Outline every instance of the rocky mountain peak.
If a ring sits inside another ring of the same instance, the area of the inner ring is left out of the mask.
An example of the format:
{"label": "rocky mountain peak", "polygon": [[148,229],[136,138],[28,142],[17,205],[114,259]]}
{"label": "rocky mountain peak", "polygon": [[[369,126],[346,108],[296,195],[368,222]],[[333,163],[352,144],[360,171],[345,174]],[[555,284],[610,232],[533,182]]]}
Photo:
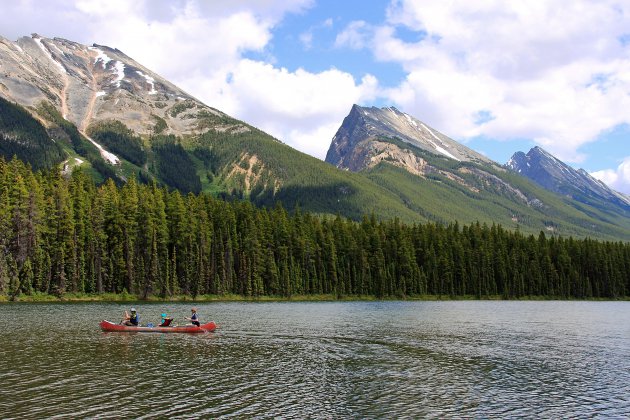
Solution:
{"label": "rocky mountain peak", "polygon": [[[0,96],[26,107],[35,108],[42,102],[51,102],[64,118],[73,123],[84,133],[95,122],[112,119],[120,121],[136,133],[148,135],[159,131],[165,134],[185,135],[206,131],[209,127],[225,123],[226,115],[204,104],[157,74],[146,68],[117,49],[95,44],[88,46],[61,38],[47,38],[34,33],[29,37],[23,37],[14,42],[0,37]],[[238,129],[248,129],[243,125]]]}
{"label": "rocky mountain peak", "polygon": [[363,169],[366,164],[364,151],[370,141],[387,142],[387,139],[396,139],[429,152],[436,155],[459,161],[468,161],[493,164],[491,160],[453,140],[414,117],[399,110],[392,106],[380,108],[372,107],[362,107],[355,104],[334,137],[326,157],[326,161],[338,167],[355,171]]}
{"label": "rocky mountain peak", "polygon": [[624,211],[630,211],[630,198],[610,188],[602,182],[594,178],[586,171],[582,169],[577,170],[566,164],[539,146],[531,148],[527,154],[520,152],[515,153],[510,160],[506,163],[506,167],[532,180],[546,189],[560,194],[570,196],[578,201],[591,203],[595,200],[600,200],[604,203],[608,202],[620,208]]}

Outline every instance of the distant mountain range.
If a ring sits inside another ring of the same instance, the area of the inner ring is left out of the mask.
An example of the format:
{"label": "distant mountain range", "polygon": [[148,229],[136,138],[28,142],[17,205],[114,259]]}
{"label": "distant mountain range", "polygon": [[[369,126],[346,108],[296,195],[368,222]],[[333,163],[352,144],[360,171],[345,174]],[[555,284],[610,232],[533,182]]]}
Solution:
{"label": "distant mountain range", "polygon": [[[392,107],[380,108],[354,106],[334,137],[325,160],[341,169],[360,173],[399,196],[406,206],[429,219],[447,222],[455,220],[493,222],[528,230],[542,230],[548,232],[584,236],[599,236],[604,232],[626,238],[630,220],[627,197],[610,189],[583,171],[575,171],[539,148],[532,149],[528,155],[519,152],[507,165],[503,166],[453,140],[421,121]],[[546,159],[535,158],[542,153]],[[531,156],[529,164],[523,157]],[[548,169],[544,172],[540,169],[541,165]]]}
{"label": "distant mountain range", "polygon": [[68,40],[31,35],[13,42],[0,37],[0,153],[7,158],[16,155],[36,168],[57,167],[68,174],[79,167],[93,174],[98,182],[110,177],[121,183],[133,175],[143,182],[156,181],[185,192],[206,192],[227,197],[246,198],[258,205],[272,206],[278,201],[291,210],[297,206],[314,213],[346,216],[355,219],[371,213],[384,218],[399,218],[407,222],[435,221],[469,223],[495,223],[529,232],[630,240],[630,199],[589,176],[585,171],[575,171],[539,148],[532,149],[527,155],[518,152],[505,167],[455,141],[421,121],[392,107],[379,109],[353,106],[331,143],[325,163],[289,147],[268,134],[203,103],[118,50],[98,45],[88,47]]}
{"label": "distant mountain range", "polygon": [[594,178],[583,169],[575,170],[538,146],[533,148],[526,154],[522,152],[515,153],[506,165],[510,169],[532,180],[548,190],[571,198],[579,202],[592,205],[603,210],[616,210],[630,217],[630,197],[613,190],[601,181]]}

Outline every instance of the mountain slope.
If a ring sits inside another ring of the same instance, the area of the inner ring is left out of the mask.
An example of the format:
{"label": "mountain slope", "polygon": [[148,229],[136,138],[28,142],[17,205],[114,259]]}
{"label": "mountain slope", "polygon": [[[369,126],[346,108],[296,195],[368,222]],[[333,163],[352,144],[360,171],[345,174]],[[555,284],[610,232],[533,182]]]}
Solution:
{"label": "mountain slope", "polygon": [[515,153],[505,166],[510,169],[532,180],[546,189],[562,195],[568,196],[581,203],[588,204],[605,211],[616,211],[630,218],[630,198],[613,190],[602,182],[594,178],[583,169],[575,170],[541,148],[536,146],[527,153],[519,152]]}
{"label": "mountain slope", "polygon": [[630,239],[630,219],[622,214],[611,214],[607,208],[584,203],[575,203],[572,199],[547,191],[524,177],[509,172],[499,165],[449,138],[416,119],[393,108],[365,108],[355,105],[334,137],[327,155],[327,161],[342,169],[358,172],[397,195],[407,206],[427,219],[445,222],[456,220],[467,223],[477,221],[502,224],[533,232],[543,230],[564,235],[591,236]]}
{"label": "mountain slope", "polygon": [[339,170],[315,158],[284,145],[265,133],[255,129],[248,132],[233,134],[210,131],[189,144],[191,154],[203,166],[199,172],[202,178],[209,177],[212,181],[203,179],[207,190],[217,189],[241,197],[246,197],[257,204],[271,207],[278,201],[291,210],[296,206],[320,214],[339,214],[358,220],[365,214],[373,212],[380,217],[389,218],[398,217],[409,222],[425,220],[401,202],[397,195],[371,181],[362,175]]}
{"label": "mountain slope", "polygon": [[393,108],[382,109],[354,107],[335,137],[328,156],[331,165],[292,149],[271,136],[202,103],[117,50],[97,45],[89,47],[59,38],[49,39],[35,35],[13,42],[0,38],[0,98],[4,98],[3,106],[11,108],[19,121],[0,120],[0,135],[10,140],[0,154],[10,158],[13,153],[44,168],[56,165],[67,174],[79,165],[100,181],[111,177],[121,183],[133,175],[143,182],[158,182],[187,193],[203,191],[228,198],[247,198],[259,205],[271,206],[280,201],[289,209],[297,207],[319,214],[338,214],[358,220],[368,212],[383,218],[398,217],[409,223],[427,220],[496,223],[534,233],[544,230],[565,235],[592,236],[610,239],[630,239],[629,219],[586,204],[571,205],[564,199],[505,169],[483,156],[450,139],[418,120]]}
{"label": "mountain slope", "polygon": [[[271,206],[279,200],[289,209],[299,206],[315,213],[338,214],[358,219],[364,214],[372,212],[381,217],[399,217],[409,222],[421,219],[393,194],[360,175],[340,171],[321,161],[290,148],[271,136],[202,103],[118,50],[98,45],[90,47],[59,38],[50,39],[35,35],[13,42],[0,38],[0,96],[27,109],[31,113],[22,117],[35,118],[46,128],[46,144],[58,144],[65,153],[46,164],[51,166],[63,160],[62,170],[69,171],[76,165],[91,171],[99,181],[112,176],[121,182],[133,175],[144,181],[156,180],[185,192],[205,191],[228,197],[246,197],[259,204]],[[30,160],[30,153],[20,153],[19,158]]]}
{"label": "mountain slope", "polygon": [[[90,47],[60,38],[48,39],[33,33],[32,37],[23,37],[13,42],[0,37],[0,95],[26,107],[34,107],[43,101],[49,101],[59,110],[63,118],[75,124],[82,133],[94,122],[111,119],[120,121],[136,133],[143,135],[153,134],[157,131],[163,134],[185,135],[203,132],[208,124],[221,122],[227,115],[207,106],[118,50],[95,44]],[[225,128],[235,128],[228,123]]]}
{"label": "mountain slope", "polygon": [[43,125],[28,112],[21,107],[0,97],[0,155],[8,157],[16,156],[30,164],[35,169],[47,168],[60,163],[64,158],[65,154],[61,147],[51,139]]}
{"label": "mountain slope", "polygon": [[[432,153],[442,155],[458,161],[462,161],[493,164],[491,160],[451,139],[428,126],[419,120],[392,107],[388,107],[380,109],[375,107],[368,108],[354,105],[335,136],[326,156],[326,161],[340,168],[345,168],[356,171],[368,166],[378,163],[381,159],[376,152],[383,150],[388,157],[393,157],[394,152],[391,145],[376,143],[373,141],[380,138],[395,137],[404,142]],[[405,159],[401,154],[400,158]]]}

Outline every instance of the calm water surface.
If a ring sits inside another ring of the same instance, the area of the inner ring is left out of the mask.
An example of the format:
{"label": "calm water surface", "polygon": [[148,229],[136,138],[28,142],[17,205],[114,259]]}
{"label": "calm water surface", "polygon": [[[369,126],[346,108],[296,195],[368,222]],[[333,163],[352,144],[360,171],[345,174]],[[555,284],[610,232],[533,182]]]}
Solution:
{"label": "calm water surface", "polygon": [[[630,302],[346,302],[342,303],[216,303],[197,305],[202,320],[214,319],[219,325],[217,332],[198,336],[182,335],[102,333],[97,326],[101,319],[119,320],[125,306],[118,304],[0,304],[0,418],[83,417],[113,418],[128,417],[285,417],[292,418],[461,417],[518,417],[543,418],[630,417]],[[143,304],[137,306],[143,322],[155,322],[163,310],[180,318],[189,314],[188,304]]]}

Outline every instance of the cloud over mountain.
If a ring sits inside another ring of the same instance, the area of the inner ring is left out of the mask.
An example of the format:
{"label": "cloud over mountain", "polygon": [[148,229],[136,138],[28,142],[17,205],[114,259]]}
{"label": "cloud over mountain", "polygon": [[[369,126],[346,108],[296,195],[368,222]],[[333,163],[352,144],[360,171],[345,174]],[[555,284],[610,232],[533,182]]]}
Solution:
{"label": "cloud over mountain", "polygon": [[352,48],[369,48],[378,61],[398,63],[407,74],[401,83],[383,94],[406,110],[431,121],[436,127],[464,140],[481,135],[500,140],[530,138],[564,159],[575,162],[581,161],[580,147],[596,139],[602,131],[630,121],[630,78],[629,11],[616,1],[570,1],[509,3],[494,1],[471,2],[462,0],[452,2],[399,0],[391,2],[385,22],[371,26],[361,21],[352,22],[344,28],[337,38],[337,45]]}
{"label": "cloud over mountain", "polygon": [[[627,1],[560,0],[555,2],[443,1],[391,0],[387,6],[366,5],[365,9],[378,9],[378,14],[360,13],[344,2],[330,12],[324,3],[313,0],[236,0],[227,2],[195,0],[53,0],[45,2],[18,0],[4,4],[0,19],[3,35],[13,39],[34,32],[67,38],[88,44],[95,42],[119,48],[205,102],[264,129],[293,146],[322,158],[339,123],[352,103],[397,105],[401,109],[421,117],[443,132],[464,141],[480,136],[495,141],[530,139],[567,162],[582,162],[588,157],[582,146],[595,141],[602,132],[630,122],[630,9]],[[332,36],[323,48],[332,53],[309,60],[310,54],[317,54],[323,32],[314,29],[325,26]],[[278,59],[278,49],[292,37],[304,55],[293,53]],[[304,18],[295,33],[281,32],[300,18]],[[375,69],[400,69],[393,78]],[[613,167],[613,162],[602,165],[586,165],[592,168]],[[619,189],[630,190],[628,182]]]}

